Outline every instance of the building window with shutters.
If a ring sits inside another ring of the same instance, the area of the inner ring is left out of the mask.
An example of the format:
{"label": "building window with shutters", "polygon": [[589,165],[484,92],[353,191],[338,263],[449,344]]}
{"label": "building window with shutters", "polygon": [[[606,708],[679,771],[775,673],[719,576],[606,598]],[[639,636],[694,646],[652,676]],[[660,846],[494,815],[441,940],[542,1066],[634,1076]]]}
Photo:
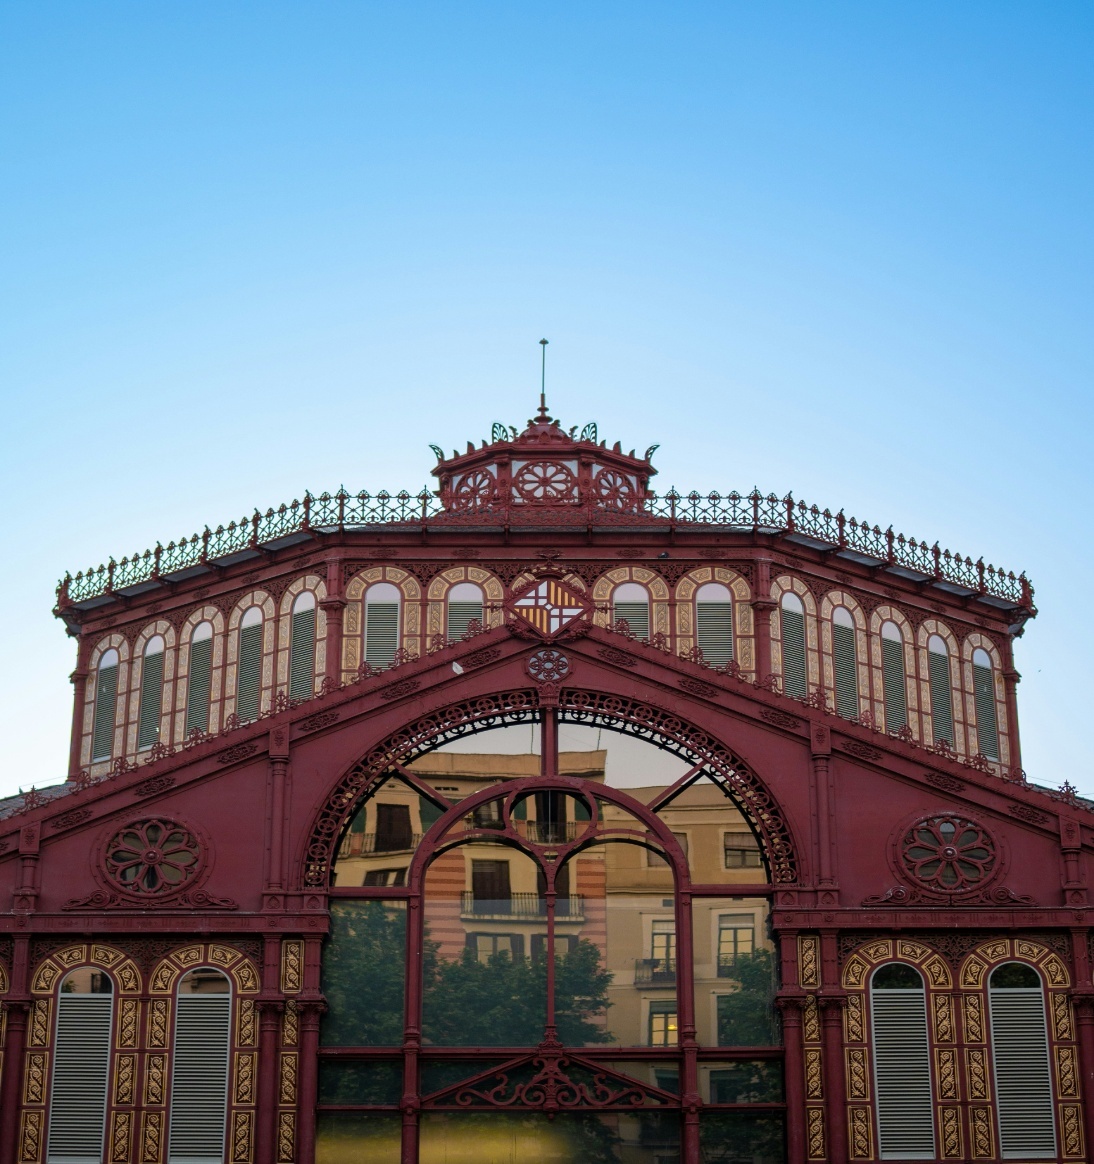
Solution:
{"label": "building window with shutters", "polygon": [[943,740],[952,747],[955,741],[954,730],[952,692],[949,652],[945,640],[937,634],[932,634],[928,641],[927,659],[928,663],[928,681],[932,722],[932,740],[937,743]]}
{"label": "building window with shutters", "polygon": [[1056,1143],[1052,1073],[1050,1063],[1043,984],[1037,972],[1030,966],[1019,963],[1005,963],[994,970],[989,978],[988,994],[992,1055],[1000,1152],[1002,1159],[1041,1159],[1056,1157]]}
{"label": "building window with shutters", "polygon": [[314,594],[304,590],[293,602],[290,628],[289,699],[305,700],[313,697],[315,688],[316,618],[316,602]]}
{"label": "building window with shutters", "polygon": [[365,637],[364,650],[365,662],[375,669],[381,670],[390,666],[399,646],[399,630],[401,595],[399,589],[391,583],[381,582],[370,586],[365,595]]}
{"label": "building window with shutters", "polygon": [[189,971],[180,981],[177,990],[171,1077],[168,1164],[219,1164],[224,1160],[227,1110],[232,995],[229,980],[218,970],[203,967]]}
{"label": "building window with shutters", "polygon": [[758,842],[752,833],[747,831],[723,832],[723,847],[724,865],[725,869],[744,868],[762,868],[762,859]]}
{"label": "building window with shutters", "polygon": [[977,648],[972,654],[972,678],[977,730],[977,750],[987,758],[998,761],[1000,757],[998,722],[995,693],[994,676],[991,658],[983,648]]}
{"label": "building window with shutters", "polygon": [[484,624],[484,594],[480,587],[472,583],[464,582],[451,587],[447,597],[446,636],[449,641],[457,641],[463,639],[470,630],[480,629]]}
{"label": "building window with shutters", "polygon": [[881,650],[883,698],[886,731],[895,731],[908,726],[908,720],[904,641],[899,627],[892,620],[882,623],[880,636]]}
{"label": "building window with shutters", "polygon": [[244,614],[239,624],[236,705],[236,714],[243,723],[257,719],[260,709],[263,645],[263,616],[259,607],[253,605]]}
{"label": "building window with shutters", "polygon": [[695,611],[696,643],[705,661],[712,666],[723,667],[734,658],[733,607],[731,594],[728,587],[719,583],[708,583],[698,589],[695,600],[696,606]]}
{"label": "building window with shutters", "polygon": [[882,1160],[918,1160],[935,1158],[934,1114],[925,986],[922,975],[913,967],[900,962],[880,966],[872,976],[870,987],[871,1027],[879,1154]]}
{"label": "building window with shutters", "polygon": [[57,1004],[48,1132],[47,1164],[99,1164],[103,1155],[113,1024],[113,983],[107,973],[90,967],[81,967],[70,972],[61,983]]}
{"label": "building window with shutters", "polygon": [[148,642],[143,653],[138,712],[138,750],[148,750],[159,741],[162,712],[164,681],[165,642],[161,635],[154,635]]}
{"label": "building window with shutters", "polygon": [[833,673],[837,714],[844,718],[853,719],[859,716],[858,666],[855,623],[851,613],[845,606],[836,606],[832,616],[832,637]]}
{"label": "building window with shutters", "polygon": [[117,650],[111,648],[102,653],[97,669],[91,747],[91,761],[109,760],[113,752],[117,705],[119,666],[119,656]]}
{"label": "building window with shutters", "polygon": [[185,733],[188,738],[194,731],[207,732],[209,727],[212,675],[213,626],[209,621],[203,621],[195,629],[190,637],[185,719]]}
{"label": "building window with shutters", "polygon": [[642,585],[632,582],[626,582],[617,586],[612,593],[612,623],[625,622],[633,636],[640,640],[648,640],[650,633],[650,600],[648,591]]}
{"label": "building window with shutters", "polygon": [[807,679],[805,619],[805,610],[801,599],[795,594],[788,592],[782,595],[780,602],[780,621],[782,656],[782,680],[784,693],[793,697],[803,699],[808,695]]}

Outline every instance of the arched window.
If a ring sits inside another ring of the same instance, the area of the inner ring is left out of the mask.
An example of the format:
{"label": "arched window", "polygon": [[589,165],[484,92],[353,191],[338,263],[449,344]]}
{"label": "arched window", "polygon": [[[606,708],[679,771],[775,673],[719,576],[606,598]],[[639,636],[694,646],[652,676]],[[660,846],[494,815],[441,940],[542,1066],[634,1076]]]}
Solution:
{"label": "arched window", "polygon": [[231,1011],[231,994],[229,980],[218,970],[199,968],[189,972],[180,980],[176,998],[176,1014],[170,1100],[169,1164],[220,1164],[225,1158],[224,1151],[227,1105]]}
{"label": "arched window", "polygon": [[1056,1156],[1056,1144],[1051,1071],[1048,1044],[1044,993],[1040,977],[1031,967],[1018,963],[1005,963],[991,973],[988,994],[996,1100],[1001,1156],[1007,1158],[1046,1158]]}
{"label": "arched window", "polygon": [[700,587],[696,594],[696,643],[706,662],[713,666],[726,666],[734,657],[732,596],[727,586],[717,583],[709,583]]}
{"label": "arched window", "polygon": [[292,607],[290,638],[289,696],[293,699],[309,699],[314,693],[316,630],[316,603],[314,594],[306,591],[297,596]]}
{"label": "arched window", "polygon": [[194,630],[190,639],[185,731],[187,736],[195,730],[208,731],[211,693],[213,628],[208,621],[199,624]]}
{"label": "arched window", "polygon": [[260,708],[263,644],[263,616],[259,607],[253,605],[244,614],[239,625],[236,713],[241,721],[247,722],[257,719]]}
{"label": "arched window", "polygon": [[893,731],[907,726],[908,720],[903,638],[897,624],[887,620],[881,626],[881,647],[884,709],[886,731]]}
{"label": "arched window", "polygon": [[924,981],[917,970],[905,964],[893,963],[879,968],[872,977],[870,995],[874,1072],[877,1103],[879,1154],[881,1159],[934,1159],[935,1150],[931,1070]]}
{"label": "arched window", "polygon": [[853,617],[848,609],[838,605],[833,612],[832,621],[834,678],[837,714],[845,718],[856,718],[859,713],[859,701],[857,671],[856,631]]}
{"label": "arched window", "polygon": [[977,747],[979,752],[990,759],[999,760],[999,741],[994,682],[991,658],[985,650],[978,648],[973,652],[972,661],[973,687],[977,726]]}
{"label": "arched window", "polygon": [[150,749],[159,739],[162,711],[164,676],[164,659],[165,643],[162,636],[156,634],[147,642],[143,658],[138,717],[138,750]]}
{"label": "arched window", "polygon": [[54,1060],[50,1098],[47,1159],[50,1164],[98,1164],[103,1157],[113,1012],[113,984],[106,972],[88,967],[72,970],[62,982],[57,1002]]}
{"label": "arched window", "polygon": [[613,622],[625,621],[636,638],[643,640],[650,638],[650,613],[649,594],[644,587],[636,583],[628,582],[615,587],[612,595],[613,609]]}
{"label": "arched window", "polygon": [[401,595],[397,587],[390,583],[377,583],[368,588],[365,598],[365,661],[374,668],[383,669],[390,665],[399,646],[399,620]]}
{"label": "arched window", "polygon": [[113,751],[118,685],[119,654],[112,648],[103,652],[99,662],[96,678],[96,688],[93,721],[91,760],[96,761],[110,759]]}
{"label": "arched window", "polygon": [[473,621],[482,626],[484,614],[484,596],[481,588],[471,583],[460,583],[451,588],[447,597],[447,614],[446,635],[449,640],[459,640],[467,633],[469,625]]}
{"label": "arched window", "polygon": [[954,735],[951,682],[948,647],[940,635],[932,634],[928,641],[928,677],[934,740],[935,744],[943,739],[953,747]]}
{"label": "arched window", "polygon": [[804,607],[800,597],[790,592],[785,592],[780,600],[780,616],[782,647],[782,671],[783,689],[786,694],[803,699],[808,695],[807,684]]}

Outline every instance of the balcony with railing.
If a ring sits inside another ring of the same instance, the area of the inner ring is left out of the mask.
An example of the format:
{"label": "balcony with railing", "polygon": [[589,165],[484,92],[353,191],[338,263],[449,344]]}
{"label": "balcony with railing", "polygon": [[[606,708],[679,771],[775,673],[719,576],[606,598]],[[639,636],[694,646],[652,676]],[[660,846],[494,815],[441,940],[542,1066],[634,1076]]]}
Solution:
{"label": "balcony with railing", "polygon": [[636,960],[634,979],[634,985],[643,987],[658,986],[674,986],[676,982],[676,960],[672,958],[647,958]]}
{"label": "balcony with railing", "polygon": [[[547,900],[536,893],[512,893],[506,897],[496,898],[476,897],[473,892],[464,891],[461,898],[461,920],[502,920],[521,921],[545,919],[547,915]],[[584,921],[584,895],[569,895],[556,897],[555,914],[557,920]]]}
{"label": "balcony with railing", "polygon": [[339,857],[367,856],[413,852],[421,842],[421,834],[406,834],[399,836],[385,834],[349,832],[344,838],[339,850]]}

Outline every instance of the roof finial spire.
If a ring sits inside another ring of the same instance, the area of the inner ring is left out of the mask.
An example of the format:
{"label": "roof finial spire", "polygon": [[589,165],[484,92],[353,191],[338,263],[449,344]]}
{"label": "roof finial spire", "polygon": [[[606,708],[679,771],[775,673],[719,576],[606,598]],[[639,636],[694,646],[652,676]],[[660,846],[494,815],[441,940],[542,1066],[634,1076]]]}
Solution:
{"label": "roof finial spire", "polygon": [[545,369],[546,347],[549,341],[545,338],[539,341],[541,348],[541,387],[539,413],[539,419],[545,421],[550,419],[547,412],[545,397]]}

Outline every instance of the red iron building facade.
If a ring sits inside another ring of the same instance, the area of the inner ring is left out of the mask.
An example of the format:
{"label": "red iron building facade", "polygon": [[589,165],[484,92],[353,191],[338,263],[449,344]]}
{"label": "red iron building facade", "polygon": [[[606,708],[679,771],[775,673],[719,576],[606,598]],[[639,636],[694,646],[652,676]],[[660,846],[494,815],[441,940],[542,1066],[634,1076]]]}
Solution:
{"label": "red iron building facade", "polygon": [[[800,502],[768,496],[654,494],[650,459],[598,444],[595,426],[565,431],[542,410],[521,433],[495,424],[491,442],[437,460],[437,493],[317,496],[63,581],[56,611],[79,644],[69,780],[7,802],[0,814],[0,871],[8,901],[0,957],[4,1025],[0,1105],[0,1161],[227,1162],[600,1160],[643,1161],[1086,1160],[1094,1116],[1094,1018],[1088,886],[1094,815],[1074,794],[1029,784],[1021,768],[1011,642],[1035,611],[1026,579]],[[614,778],[601,737],[657,747],[677,767],[659,782]],[[467,734],[536,729],[539,749],[444,750]],[[596,747],[559,741],[579,728]]]}

